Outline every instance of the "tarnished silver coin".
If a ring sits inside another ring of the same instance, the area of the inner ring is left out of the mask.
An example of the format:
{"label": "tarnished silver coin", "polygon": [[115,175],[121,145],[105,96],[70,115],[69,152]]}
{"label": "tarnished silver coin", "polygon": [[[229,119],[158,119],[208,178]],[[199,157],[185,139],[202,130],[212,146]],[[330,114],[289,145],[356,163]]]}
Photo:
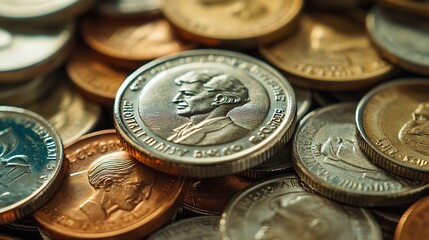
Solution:
{"label": "tarnished silver coin", "polygon": [[381,50],[381,54],[392,62],[410,71],[428,75],[429,73],[429,48],[428,44],[429,40],[429,34],[428,21],[411,15],[403,15],[396,13],[391,13],[379,7],[373,7],[368,14],[366,24],[370,37],[377,47]]}
{"label": "tarnished silver coin", "polygon": [[43,205],[53,194],[59,186],[64,175],[65,166],[63,163],[63,146],[59,136],[53,127],[44,119],[40,116],[30,111],[16,107],[0,106],[0,224],[4,223],[11,222],[34,211]]}
{"label": "tarnished silver coin", "polygon": [[376,165],[363,153],[358,144],[354,120],[357,103],[350,102],[327,106],[316,110],[308,114],[300,123],[293,140],[293,164],[296,171],[303,181],[316,191],[325,196],[344,203],[361,206],[390,206],[412,202],[427,194],[429,188],[429,184],[418,181],[413,181],[398,177]]}
{"label": "tarnished silver coin", "polygon": [[220,222],[220,231],[224,240],[241,239],[279,239],[286,240],[290,239],[347,240],[370,240],[382,239],[380,228],[368,211],[362,208],[356,208],[342,205],[313,193],[294,175],[285,175],[260,182],[246,189],[235,197],[225,209]]}
{"label": "tarnished silver coin", "polygon": [[148,240],[186,240],[190,239],[211,240],[219,240],[220,238],[219,225],[220,217],[216,216],[204,216],[200,217],[196,217],[190,218],[176,222],[165,227],[159,230],[146,239]]}
{"label": "tarnished silver coin", "polygon": [[144,163],[160,171],[178,175],[198,177],[212,177],[235,173],[264,162],[289,140],[294,130],[296,117],[296,104],[293,89],[285,78],[273,68],[257,59],[242,54],[219,50],[196,50],[157,59],[143,66],[130,75],[120,87],[114,103],[114,124],[128,151],[135,157]]}
{"label": "tarnished silver coin", "polygon": [[100,13],[107,16],[118,17],[141,17],[147,15],[159,14],[161,11],[160,7],[161,5],[161,0],[106,0],[97,2],[96,10]]}

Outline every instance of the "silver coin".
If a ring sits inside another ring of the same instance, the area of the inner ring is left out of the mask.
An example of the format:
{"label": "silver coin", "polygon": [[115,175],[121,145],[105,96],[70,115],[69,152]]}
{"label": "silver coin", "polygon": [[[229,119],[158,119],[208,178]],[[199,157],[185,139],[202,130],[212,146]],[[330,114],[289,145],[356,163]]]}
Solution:
{"label": "silver coin", "polygon": [[106,0],[102,1],[99,1],[96,8],[97,11],[104,15],[116,17],[125,17],[142,16],[150,14],[154,14],[161,13],[160,5],[161,1],[159,0]]}
{"label": "silver coin", "polygon": [[376,165],[363,153],[358,144],[354,119],[357,104],[349,102],[327,106],[316,110],[307,115],[300,123],[293,140],[293,162],[295,170],[305,183],[321,194],[325,196],[344,203],[361,206],[390,206],[412,202],[427,194],[429,188],[429,184],[423,182],[407,180],[382,169]]}
{"label": "silver coin", "polygon": [[32,212],[41,207],[53,194],[59,186],[64,175],[63,154],[63,146],[58,134],[50,124],[40,116],[30,111],[23,109],[14,107],[0,106],[0,224],[3,223],[11,222]]}
{"label": "silver coin", "polygon": [[219,225],[220,217],[216,216],[204,216],[200,217],[195,217],[179,221],[175,223],[169,225],[159,230],[146,239],[148,240],[187,240],[193,239],[208,240],[216,240],[220,239]]}
{"label": "silver coin", "polygon": [[129,152],[142,162],[158,170],[172,174],[197,177],[213,177],[235,173],[264,162],[289,140],[295,127],[296,113],[296,104],[293,89],[285,78],[273,68],[254,58],[239,53],[217,50],[196,50],[158,59],[145,65],[130,75],[120,87],[114,103],[114,123]]}
{"label": "silver coin", "polygon": [[294,239],[345,240],[382,239],[380,228],[368,211],[362,208],[357,208],[346,206],[342,206],[335,202],[310,192],[295,175],[286,175],[267,180],[248,188],[236,196],[225,209],[220,222],[220,231],[224,240],[237,239],[253,239],[257,240],[268,239]]}

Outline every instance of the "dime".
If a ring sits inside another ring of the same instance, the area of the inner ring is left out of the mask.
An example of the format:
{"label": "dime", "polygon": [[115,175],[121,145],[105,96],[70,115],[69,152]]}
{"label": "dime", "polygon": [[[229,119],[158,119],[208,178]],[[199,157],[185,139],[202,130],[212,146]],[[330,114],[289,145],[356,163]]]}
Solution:
{"label": "dime", "polygon": [[99,1],[96,7],[97,11],[102,14],[111,17],[142,17],[142,16],[159,14],[161,13],[160,4],[160,0],[142,0],[138,1],[134,0],[105,0],[103,1]]}
{"label": "dime", "polygon": [[330,15],[326,13],[318,12],[309,12],[300,17],[299,28],[298,32],[282,41],[268,45],[262,45],[260,49],[261,53],[267,60],[287,73],[291,82],[295,85],[307,88],[322,90],[352,90],[373,85],[387,76],[392,72],[393,68],[390,64],[382,59],[371,45],[364,28],[359,22],[340,15]]}
{"label": "dime", "polygon": [[40,116],[30,111],[16,107],[0,106],[0,224],[11,222],[28,214],[34,211],[40,207],[52,196],[59,186],[64,175],[65,167],[63,163],[63,146],[59,136],[53,127],[44,119]]}
{"label": "dime", "polygon": [[127,150],[140,161],[158,170],[173,174],[196,177],[211,177],[227,175],[238,172],[264,162],[289,140],[294,130],[296,117],[296,105],[293,90],[287,80],[273,68],[256,59],[242,54],[218,50],[197,50],[158,59],[143,66],[130,75],[121,86],[116,97],[114,107],[114,123],[120,137],[123,141]]}
{"label": "dime", "polygon": [[412,14],[417,14],[423,17],[427,17],[429,13],[429,4],[427,1],[417,0],[381,0],[377,1],[382,5],[398,11],[405,12]]}
{"label": "dime", "polygon": [[216,240],[220,239],[219,224],[220,217],[214,216],[204,216],[200,217],[196,217],[183,220],[180,221],[167,226],[158,231],[149,237],[147,240],[166,240],[170,239],[179,240],[193,239],[210,240]]}
{"label": "dime", "polygon": [[362,208],[342,206],[335,202],[310,192],[295,175],[285,175],[263,181],[249,187],[234,197],[224,211],[220,224],[220,231],[224,240],[233,239],[316,239],[322,240],[361,239],[381,240],[381,230],[369,212]]}
{"label": "dime", "polygon": [[174,213],[182,198],[184,179],[179,177],[163,174],[141,164],[124,151],[115,131],[112,129],[91,133],[80,138],[65,149],[66,161],[70,164],[70,169],[59,190],[50,201],[34,214],[35,219],[39,222],[45,235],[53,239],[140,239],[162,226]]}
{"label": "dime", "polygon": [[209,46],[222,46],[238,48],[249,48],[254,47],[261,42],[271,42],[280,38],[289,33],[294,26],[294,22],[298,17],[303,6],[303,0],[273,0],[269,2],[258,0],[234,0],[230,1],[220,0],[188,0],[184,5],[182,1],[176,0],[166,0],[162,2],[162,10],[164,14],[172,23],[177,28],[178,32],[183,38]]}
{"label": "dime", "polygon": [[404,15],[395,13],[390,14],[381,8],[379,7],[373,7],[368,14],[367,21],[367,28],[370,36],[375,45],[379,48],[382,55],[392,62],[407,70],[418,73],[429,75],[429,48],[427,44],[429,41],[429,31],[427,25],[427,20],[417,18],[414,16]]}
{"label": "dime", "polygon": [[424,197],[426,198],[421,199],[415,203],[409,208],[405,212],[400,219],[397,227],[395,233],[394,240],[415,240],[426,239],[429,235],[429,214],[428,216],[429,208],[429,197]]}
{"label": "dime", "polygon": [[106,64],[93,53],[86,49],[82,49],[75,53],[69,61],[67,65],[67,72],[73,82],[78,88],[84,96],[93,101],[108,107],[111,108],[113,104],[117,91],[124,80],[126,76],[126,73],[120,69],[114,68]]}
{"label": "dime", "polygon": [[296,171],[303,181],[318,193],[334,200],[348,204],[362,206],[392,206],[412,202],[427,194],[429,189],[429,184],[421,182],[404,179],[382,169],[373,163],[359,148],[354,120],[356,103],[342,103],[321,108],[310,113],[302,120],[294,136],[293,145],[293,164]]}
{"label": "dime", "polygon": [[251,181],[235,175],[230,175],[226,176],[214,178],[191,179],[189,180],[185,195],[183,202],[183,206],[184,208],[197,213],[208,215],[220,215],[231,198],[240,191],[252,183]]}
{"label": "dime", "polygon": [[359,131],[359,135],[358,142],[363,151],[377,164],[393,173],[407,178],[419,180],[429,181],[429,153],[428,149],[429,141],[429,83],[428,79],[402,79],[402,81],[396,81],[381,85],[369,92],[359,103],[356,113],[356,124]]}

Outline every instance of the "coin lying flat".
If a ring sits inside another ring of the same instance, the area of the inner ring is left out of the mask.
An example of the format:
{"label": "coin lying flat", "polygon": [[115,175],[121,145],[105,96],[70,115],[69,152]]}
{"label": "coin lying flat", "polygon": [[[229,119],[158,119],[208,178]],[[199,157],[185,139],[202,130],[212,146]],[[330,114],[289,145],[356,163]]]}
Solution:
{"label": "coin lying flat", "polygon": [[89,134],[82,137],[65,149],[66,161],[70,164],[70,169],[59,190],[55,194],[50,201],[33,215],[41,226],[44,234],[53,239],[140,239],[161,227],[174,213],[183,196],[184,179],[179,177],[160,173],[140,163],[122,149],[122,146],[114,130],[110,129]]}
{"label": "coin lying flat", "polygon": [[220,217],[214,216],[203,216],[201,217],[195,217],[179,221],[169,225],[163,228],[150,236],[147,240],[169,240],[167,239],[176,240],[199,239],[204,240],[215,240],[220,239],[219,224]]}
{"label": "coin lying flat", "polygon": [[367,19],[367,28],[370,37],[376,46],[381,50],[380,53],[390,61],[410,71],[422,74],[429,75],[429,48],[427,44],[429,40],[429,31],[427,25],[427,20],[417,18],[414,16],[405,15],[394,13],[388,14],[390,13],[379,7],[373,7],[368,14]]}
{"label": "coin lying flat", "polygon": [[269,2],[258,0],[234,0],[230,1],[220,0],[188,0],[185,5],[181,0],[167,0],[162,2],[162,10],[164,14],[178,29],[178,33],[185,39],[210,46],[222,46],[240,48],[248,48],[256,46],[258,43],[276,40],[290,32],[303,6],[303,0],[274,0]]}
{"label": "coin lying flat", "polygon": [[343,203],[360,206],[391,206],[413,202],[428,193],[429,185],[423,182],[406,180],[382,169],[373,163],[359,148],[354,120],[356,107],[356,103],[341,103],[318,109],[308,114],[300,123],[293,141],[293,162],[295,170],[304,182],[317,192],[327,197]]}
{"label": "coin lying flat", "polygon": [[428,122],[429,116],[429,83],[428,79],[402,79],[402,81],[396,81],[384,84],[379,86],[368,93],[364,97],[359,103],[356,113],[356,123],[359,133],[358,143],[361,148],[375,163],[393,173],[407,178],[426,181],[429,181],[429,153],[428,149],[429,139],[429,126]]}
{"label": "coin lying flat", "polygon": [[235,239],[318,239],[322,240],[363,239],[382,240],[380,228],[368,211],[364,209],[340,205],[333,201],[310,192],[295,175],[285,175],[269,179],[250,186],[236,196],[227,206],[220,222],[220,231],[224,240]]}
{"label": "coin lying flat", "polygon": [[63,163],[63,146],[58,134],[52,126],[44,119],[40,116],[30,111],[23,109],[14,107],[0,106],[0,224],[11,222],[28,214],[34,211],[40,207],[52,196],[59,186],[64,176],[65,166]]}
{"label": "coin lying flat", "polygon": [[359,22],[340,15],[331,15],[320,12],[308,12],[300,17],[299,30],[291,36],[273,44],[266,45],[262,45],[260,49],[262,54],[267,60],[287,73],[290,81],[295,85],[307,88],[322,90],[352,90],[372,85],[389,75],[394,67],[382,59],[371,45],[366,33],[363,25]]}
{"label": "coin lying flat", "polygon": [[287,80],[273,68],[254,58],[233,52],[217,50],[195,50],[172,56],[161,58],[144,65],[129,76],[121,86],[116,97],[114,107],[114,123],[120,137],[124,142],[127,150],[140,161],[160,171],[180,175],[198,177],[212,177],[231,174],[261,163],[271,156],[290,139],[295,125],[296,113],[296,105],[293,90]]}
{"label": "coin lying flat", "polygon": [[138,1],[134,0],[105,0],[98,2],[96,8],[97,12],[107,16],[114,17],[139,17],[148,15],[152,15],[161,13],[160,4],[161,6],[161,0],[142,0]]}
{"label": "coin lying flat", "polygon": [[413,240],[426,239],[429,235],[429,218],[428,214],[429,208],[429,196],[421,199],[408,208],[405,212],[400,219],[397,227],[395,233],[394,240]]}

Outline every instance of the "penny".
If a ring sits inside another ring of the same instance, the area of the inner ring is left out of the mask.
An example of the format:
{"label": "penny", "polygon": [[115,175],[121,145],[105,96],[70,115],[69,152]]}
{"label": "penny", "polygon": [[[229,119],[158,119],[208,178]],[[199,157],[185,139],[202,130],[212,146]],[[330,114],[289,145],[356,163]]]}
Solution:
{"label": "penny", "polygon": [[48,120],[58,132],[65,146],[81,136],[91,131],[95,128],[101,117],[101,107],[84,99],[80,94],[73,90],[71,85],[63,74],[58,73],[53,76],[57,82],[57,86],[42,98],[26,106],[26,108],[39,114]]}
{"label": "penny", "polygon": [[426,239],[429,234],[429,218],[428,214],[429,210],[429,196],[421,199],[415,203],[409,208],[405,212],[400,219],[397,227],[395,231],[394,240],[413,240]]}
{"label": "penny", "polygon": [[52,71],[60,66],[64,62],[72,48],[72,39],[74,32],[74,24],[70,22],[63,26],[53,27],[47,28],[18,26],[13,24],[7,25],[0,25],[0,59],[8,59],[0,62],[0,83],[15,83],[27,81],[39,75],[42,75]]}
{"label": "penny", "polygon": [[429,82],[425,79],[403,79],[389,83],[383,84],[367,93],[359,103],[356,113],[356,123],[359,133],[358,142],[364,153],[368,155],[376,164],[393,173],[407,178],[426,181],[429,181],[429,152],[427,147],[429,143],[428,121],[429,117]]}
{"label": "penny", "polygon": [[194,212],[206,215],[220,215],[231,198],[240,191],[252,183],[251,181],[235,175],[230,175],[226,176],[213,178],[204,178],[200,179],[196,178],[189,180],[183,203],[184,208]]}
{"label": "penny", "polygon": [[222,46],[238,48],[249,48],[254,47],[261,42],[271,42],[279,39],[289,33],[294,26],[294,22],[298,17],[303,6],[303,0],[274,0],[269,3],[261,0],[234,0],[230,1],[220,0],[190,0],[183,4],[183,2],[178,0],[167,0],[162,2],[162,10],[167,19],[177,28],[179,34],[185,39],[209,46]]}
{"label": "penny", "polygon": [[288,78],[294,85],[306,88],[321,90],[340,90],[344,91],[349,90],[353,90],[373,85],[391,74],[393,67],[379,56],[375,48],[371,45],[366,33],[363,25],[358,21],[339,15],[335,15],[319,12],[309,12],[304,14],[300,17],[299,30],[291,36],[274,44],[264,45],[260,46],[260,51],[265,58],[274,65],[287,73]]}
{"label": "penny", "polygon": [[71,57],[67,64],[67,72],[73,82],[84,96],[92,101],[111,108],[113,104],[117,91],[124,80],[126,76],[125,72],[119,69],[112,67],[105,63],[98,57],[94,54],[83,47]]}
{"label": "penny", "polygon": [[347,239],[382,239],[380,228],[368,211],[362,208],[358,208],[342,205],[313,193],[294,175],[285,175],[263,181],[248,188],[235,196],[227,206],[220,222],[220,229],[223,239],[284,239],[286,235],[288,239],[318,239],[322,240]]}
{"label": "penny", "polygon": [[332,105],[315,110],[307,115],[300,123],[293,140],[293,164],[297,173],[305,183],[318,193],[327,197],[343,203],[360,206],[391,206],[413,202],[429,192],[429,184],[417,181],[411,181],[397,176],[377,166],[363,153],[358,144],[354,120],[356,108],[356,104],[351,102]]}
{"label": "penny", "polygon": [[58,239],[141,239],[162,226],[174,213],[183,196],[184,178],[163,174],[141,164],[126,152],[125,152],[114,130],[110,129],[85,135],[70,145],[65,150],[66,160],[71,166],[60,188],[48,203],[33,215],[41,226],[44,234],[49,238]]}
{"label": "penny", "polygon": [[172,239],[176,240],[197,239],[212,240],[216,240],[220,239],[219,224],[220,217],[214,216],[203,216],[201,217],[195,217],[186,219],[169,225],[163,228],[150,236],[147,240],[165,240]]}
{"label": "penny", "polygon": [[390,61],[409,71],[429,75],[429,50],[427,43],[429,40],[429,31],[427,27],[427,20],[403,14],[394,13],[390,14],[381,8],[379,7],[373,7],[368,14],[366,23],[369,35],[376,46],[381,50],[380,53]]}
{"label": "penny", "polygon": [[153,15],[161,13],[160,5],[161,0],[145,0],[141,1],[131,0],[106,0],[104,1],[99,1],[96,7],[97,11],[102,14],[111,17],[139,17],[147,15]]}
{"label": "penny", "polygon": [[406,12],[412,14],[417,14],[423,17],[427,17],[429,13],[429,4],[427,1],[413,0],[382,0],[378,1],[378,3],[386,7],[399,11]]}
{"label": "penny", "polygon": [[65,166],[63,163],[63,147],[59,135],[51,125],[44,119],[40,116],[30,111],[21,108],[5,106],[0,106],[0,219],[0,224],[11,222],[19,218],[26,216],[40,207],[52,196],[59,186],[64,176]]}
{"label": "penny", "polygon": [[124,20],[104,18],[100,16],[89,16],[84,19],[82,26],[82,31],[83,37],[87,44],[100,53],[109,58],[112,63],[124,68],[132,70],[140,66],[145,62],[165,55],[176,53],[193,48],[193,44],[179,40],[175,35],[169,23],[164,18],[151,19],[128,19]]}
{"label": "penny", "polygon": [[120,137],[123,141],[127,150],[140,161],[160,171],[179,175],[197,177],[214,177],[235,173],[259,164],[268,159],[290,139],[294,129],[296,117],[296,105],[293,90],[287,80],[273,68],[256,59],[242,54],[219,50],[196,50],[157,59],[143,66],[130,75],[121,86],[116,97],[114,107],[114,123]]}

